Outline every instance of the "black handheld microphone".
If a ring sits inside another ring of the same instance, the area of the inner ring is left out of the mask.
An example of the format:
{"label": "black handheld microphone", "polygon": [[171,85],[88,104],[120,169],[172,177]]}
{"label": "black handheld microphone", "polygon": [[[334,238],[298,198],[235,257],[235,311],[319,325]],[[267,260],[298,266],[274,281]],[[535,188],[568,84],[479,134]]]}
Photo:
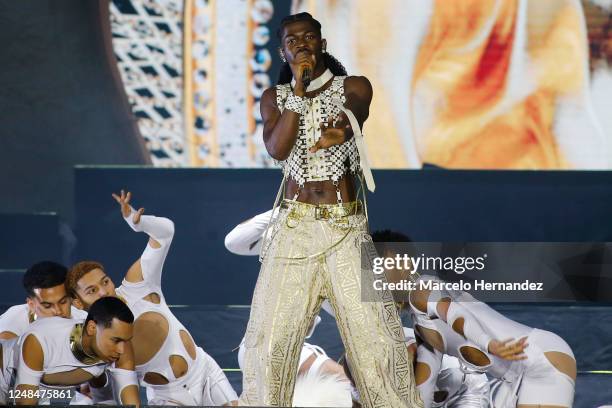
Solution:
{"label": "black handheld microphone", "polygon": [[305,88],[309,88],[308,87],[311,82],[311,70],[309,67],[305,67],[302,73],[302,82]]}

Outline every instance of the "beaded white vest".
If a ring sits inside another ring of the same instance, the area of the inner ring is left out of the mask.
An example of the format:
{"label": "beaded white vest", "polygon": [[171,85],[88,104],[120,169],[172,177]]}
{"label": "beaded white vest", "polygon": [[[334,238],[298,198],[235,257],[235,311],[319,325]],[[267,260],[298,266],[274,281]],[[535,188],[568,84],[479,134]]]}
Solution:
{"label": "beaded white vest", "polygon": [[[357,173],[360,169],[360,159],[354,137],[339,145],[335,145],[326,149],[320,149],[313,154],[308,150],[317,142],[321,135],[320,123],[326,123],[330,116],[336,119],[341,111],[334,101],[345,103],[344,86],[345,76],[338,76],[333,79],[331,86],[313,98],[305,98],[305,105],[304,114],[300,116],[298,136],[294,146],[289,156],[285,161],[278,161],[286,177],[291,178],[301,187],[307,182],[331,180],[336,185],[346,172]],[[292,90],[290,84],[276,85],[277,105],[282,114],[285,103]]]}

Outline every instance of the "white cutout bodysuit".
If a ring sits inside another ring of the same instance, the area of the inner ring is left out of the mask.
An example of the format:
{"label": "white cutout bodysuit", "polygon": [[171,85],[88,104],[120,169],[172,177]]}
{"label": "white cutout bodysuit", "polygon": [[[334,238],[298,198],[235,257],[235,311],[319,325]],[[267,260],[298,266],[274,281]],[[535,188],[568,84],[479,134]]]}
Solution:
{"label": "white cutout bodysuit", "polygon": [[[72,384],[43,384],[42,379],[44,374],[66,373],[78,369],[85,371],[93,377],[99,377],[107,368],[115,384],[117,389],[121,390],[125,387],[137,383],[135,373],[127,370],[115,369],[113,364],[100,361],[93,364],[82,362],[75,357],[71,348],[70,339],[72,331],[77,324],[83,324],[86,319],[70,319],[59,317],[49,317],[33,322],[15,344],[13,359],[16,372],[15,386],[22,384],[26,384],[40,387],[42,383],[45,387],[64,388],[78,385],[83,381]],[[31,335],[35,336],[42,348],[44,356],[44,365],[42,371],[36,371],[29,368],[23,359],[22,351],[23,343]],[[115,401],[119,402],[119,392],[115,396]]]}
{"label": "white cutout bodysuit", "polygon": [[[186,350],[180,335],[181,331],[191,336],[188,331],[172,312],[166,302],[161,286],[162,271],[174,234],[174,224],[167,218],[148,216],[142,216],[138,225],[131,220],[136,211],[132,210],[132,214],[125,220],[134,231],[143,231],[160,244],[161,248],[154,248],[148,243],[140,259],[143,280],[135,283],[123,280],[122,284],[116,291],[117,295],[124,297],[136,320],[145,313],[158,313],[168,322],[168,334],[160,349],[149,361],[136,367],[140,382],[146,387],[148,402],[152,405],[222,405],[238,399],[225,375],[216,362],[201,348],[196,346],[196,355],[194,360]],[[170,356],[179,356],[187,363],[188,369],[186,374],[178,378],[175,377],[169,361]],[[169,382],[163,385],[148,384],[144,380],[145,373],[156,373],[166,378]],[[143,299],[150,294],[157,294],[160,300],[159,304]]]}
{"label": "white cutout bodysuit", "polygon": [[[448,408],[482,408],[488,406],[490,388],[486,374],[474,372],[464,372],[457,358],[440,352],[424,344],[420,344],[417,348],[417,362],[429,366],[430,375],[418,388],[425,407]],[[404,331],[408,345],[416,342],[414,330],[404,326]],[[444,391],[444,398],[434,399],[434,393],[442,395]]]}
{"label": "white cutout bodysuit", "polygon": [[[15,305],[6,310],[0,317],[0,333],[5,332],[9,332],[14,334],[18,337],[27,331],[31,323],[29,308],[27,304],[18,304],[20,305]],[[84,311],[71,306],[71,318],[84,320],[87,316],[87,312]],[[39,404],[50,403],[48,400],[39,400]],[[47,388],[43,383],[38,388],[43,389]],[[75,387],[74,393],[75,395],[79,394]],[[35,321],[43,318],[41,317],[37,317]]]}
{"label": "white cutout bodysuit", "polygon": [[[514,407],[518,404],[572,406],[575,383],[571,378],[556,369],[545,356],[545,352],[554,351],[563,353],[574,358],[572,351],[565,341],[552,332],[532,328],[509,319],[469,294],[461,291],[442,291],[432,290],[428,300],[428,312],[422,312],[411,304],[411,312],[416,333],[420,332],[418,326],[437,331],[444,341],[444,353],[458,358],[464,372],[484,372],[496,379],[491,386],[491,403],[498,408]],[[528,345],[525,351],[528,359],[517,361],[507,361],[489,354],[486,345],[492,339],[503,340],[509,338],[519,339],[526,336]],[[489,357],[490,364],[485,367],[478,366],[466,360],[459,350],[466,345],[480,350]],[[441,298],[451,298],[451,304],[448,311],[448,324],[437,315],[436,305]],[[464,318],[464,333],[467,339],[452,330],[452,322],[460,318]],[[427,280],[440,281],[437,277],[429,276],[421,276],[418,280]]]}

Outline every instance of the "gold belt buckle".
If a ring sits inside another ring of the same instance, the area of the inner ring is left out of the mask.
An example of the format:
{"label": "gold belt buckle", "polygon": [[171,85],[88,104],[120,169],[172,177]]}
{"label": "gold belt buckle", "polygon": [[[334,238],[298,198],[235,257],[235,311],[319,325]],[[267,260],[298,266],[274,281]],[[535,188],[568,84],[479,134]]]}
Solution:
{"label": "gold belt buckle", "polygon": [[316,206],[315,209],[315,220],[325,219],[328,218],[329,212],[328,214],[327,208],[318,206]]}
{"label": "gold belt buckle", "polygon": [[335,207],[331,208],[320,206],[316,206],[314,209],[314,218],[317,220],[326,219],[330,219],[332,218],[340,222],[348,222],[348,216],[352,214],[351,208],[340,207],[338,208]]}

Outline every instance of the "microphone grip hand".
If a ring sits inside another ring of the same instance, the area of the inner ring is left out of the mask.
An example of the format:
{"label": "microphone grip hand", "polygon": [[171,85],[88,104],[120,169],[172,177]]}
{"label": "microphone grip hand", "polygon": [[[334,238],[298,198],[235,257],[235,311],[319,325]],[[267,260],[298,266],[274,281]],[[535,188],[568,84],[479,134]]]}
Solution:
{"label": "microphone grip hand", "polygon": [[304,77],[305,75],[310,77],[312,70],[311,64],[307,61],[301,61],[296,63],[291,67],[296,83],[294,87],[294,93],[296,96],[303,97],[306,91],[307,85],[305,85]]}
{"label": "microphone grip hand", "polygon": [[309,85],[311,81],[311,71],[310,67],[307,66],[303,68],[302,75],[302,81],[304,88],[307,88]]}

